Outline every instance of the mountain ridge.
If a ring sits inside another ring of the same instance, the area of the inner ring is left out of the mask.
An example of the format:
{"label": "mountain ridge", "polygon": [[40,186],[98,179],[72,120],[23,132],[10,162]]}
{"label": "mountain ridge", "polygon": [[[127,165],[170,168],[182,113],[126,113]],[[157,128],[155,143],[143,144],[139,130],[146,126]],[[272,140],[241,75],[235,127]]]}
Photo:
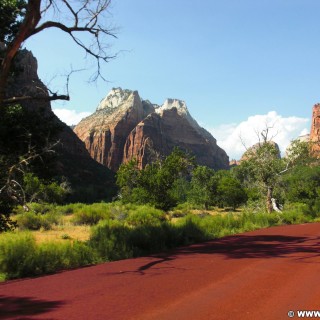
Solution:
{"label": "mountain ridge", "polygon": [[199,163],[217,169],[227,169],[229,164],[228,156],[217,144],[216,139],[206,130],[199,125],[189,112],[186,104],[183,100],[175,99],[167,99],[161,106],[140,98],[138,91],[118,88],[113,88],[99,104],[93,114],[83,119],[74,129],[79,138],[84,142],[88,151],[94,159],[116,172],[122,162],[127,162],[134,158],[138,159],[138,164],[141,168],[151,161],[151,154],[157,153],[163,156],[168,155],[175,146],[194,154]]}

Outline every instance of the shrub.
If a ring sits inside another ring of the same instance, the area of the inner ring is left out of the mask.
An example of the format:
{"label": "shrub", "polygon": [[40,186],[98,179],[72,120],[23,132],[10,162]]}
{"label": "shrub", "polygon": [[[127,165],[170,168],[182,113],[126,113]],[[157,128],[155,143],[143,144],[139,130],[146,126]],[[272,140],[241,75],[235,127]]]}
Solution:
{"label": "shrub", "polygon": [[166,217],[164,212],[151,206],[147,205],[142,205],[144,206],[138,206],[135,210],[131,211],[127,219],[126,220],[128,224],[132,226],[153,225],[157,225],[164,221],[165,221]]}
{"label": "shrub", "polygon": [[30,275],[33,271],[33,261],[36,251],[36,245],[34,237],[30,233],[24,232],[19,233],[10,233],[2,234],[0,238],[0,273],[4,273],[8,279],[23,277]]}
{"label": "shrub", "polygon": [[73,243],[69,241],[67,242],[49,242],[40,244],[36,252],[33,262],[33,271],[31,275],[39,275],[44,274],[53,273],[59,270],[68,269],[89,265],[98,262],[98,259],[95,251],[90,248],[84,243],[77,241]]}
{"label": "shrub", "polygon": [[96,250],[103,261],[107,261],[118,260],[126,258],[132,257],[132,250],[129,245],[128,241],[130,229],[117,221],[106,220],[100,222],[97,226],[93,228],[92,233],[90,239],[90,246]]}
{"label": "shrub", "polygon": [[9,233],[1,235],[0,240],[0,274],[5,274],[7,279],[11,279],[44,274],[51,273],[64,269],[68,269],[93,264],[99,261],[98,256],[95,250],[94,250],[85,243],[81,242],[51,242],[43,243],[37,246],[34,238],[30,233],[22,232],[17,233]]}
{"label": "shrub", "polygon": [[281,214],[280,216],[281,218],[281,222],[285,224],[295,224],[309,222],[312,220],[309,209],[307,204],[297,203],[293,204],[290,204],[286,206],[284,210]]}
{"label": "shrub", "polygon": [[15,218],[17,222],[18,226],[20,230],[38,230],[42,228],[46,230],[50,230],[54,224],[55,225],[56,225],[60,223],[61,219],[61,215],[54,213],[47,213],[42,215],[31,211],[30,212],[26,212],[22,214],[17,215]]}
{"label": "shrub", "polygon": [[79,209],[74,211],[74,217],[73,222],[76,224],[80,224],[93,225],[97,224],[100,220],[107,219],[109,219],[111,215],[110,212],[110,204],[100,203],[94,203],[96,204],[88,205],[84,205],[79,208]]}

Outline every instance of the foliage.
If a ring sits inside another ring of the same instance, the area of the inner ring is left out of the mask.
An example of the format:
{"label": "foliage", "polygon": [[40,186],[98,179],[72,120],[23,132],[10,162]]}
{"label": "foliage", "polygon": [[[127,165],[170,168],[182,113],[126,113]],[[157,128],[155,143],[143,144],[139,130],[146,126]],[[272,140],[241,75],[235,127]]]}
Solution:
{"label": "foliage", "polygon": [[111,217],[111,208],[110,204],[102,203],[94,203],[96,204],[88,205],[83,205],[74,210],[74,214],[73,221],[76,224],[83,224],[92,225],[96,224],[101,220],[110,219]]}
{"label": "foliage", "polygon": [[63,269],[67,269],[93,264],[99,261],[96,252],[89,247],[85,243],[77,242],[49,242],[37,245],[33,236],[29,233],[7,233],[0,236],[0,272],[6,274],[6,278],[9,279],[40,275],[55,272]]}
{"label": "foliage", "polygon": [[6,274],[8,279],[23,277],[30,275],[32,272],[32,259],[34,258],[36,250],[36,245],[35,240],[30,233],[8,233],[6,234],[2,234],[0,238],[0,272]]}
{"label": "foliage", "polygon": [[117,183],[121,191],[121,199],[125,202],[148,203],[162,209],[167,210],[173,207],[177,204],[176,191],[177,186],[176,182],[180,179],[187,176],[191,170],[194,160],[189,156],[176,147],[170,155],[166,157],[163,161],[159,160],[149,164],[144,169],[139,170],[135,161],[134,160],[126,164],[121,165],[117,173]]}
{"label": "foliage", "polygon": [[[30,232],[8,232],[0,235],[0,274],[7,279],[38,275],[55,272],[59,270],[77,267],[92,264],[103,261],[110,261],[139,256],[166,250],[179,246],[185,245],[274,225],[300,223],[313,221],[313,216],[309,214],[308,205],[295,204],[287,205],[282,213],[273,212],[273,213],[254,212],[247,210],[240,213],[217,214],[213,216],[209,215],[199,215],[189,214],[175,222],[166,221],[164,212],[149,206],[141,206],[133,204],[122,205],[117,203],[114,204],[96,204],[96,210],[108,211],[108,217],[92,228],[90,240],[86,242],[72,241],[67,233],[62,235],[63,241],[53,242],[45,242],[38,245]],[[62,206],[43,206],[35,203],[31,205],[39,213],[33,215],[41,216],[51,215],[55,212],[70,214],[70,211],[76,212],[87,206],[79,204],[68,205],[64,210]],[[120,213],[126,213],[123,219],[117,219]]]}
{"label": "foliage", "polygon": [[242,204],[246,202],[247,198],[247,196],[239,181],[230,175],[225,175],[219,180],[217,188],[218,198],[219,196],[219,202],[225,206],[230,207],[232,207],[234,210]]}
{"label": "foliage", "polygon": [[2,0],[0,3],[0,13],[1,11],[0,20],[0,42],[9,43],[13,40],[17,33],[25,15],[25,11],[27,0]]}
{"label": "foliage", "polygon": [[188,198],[192,203],[199,205],[203,205],[205,209],[208,209],[210,205],[214,205],[215,201],[217,189],[217,181],[214,170],[209,168],[205,166],[197,166],[192,172],[192,177],[190,185],[190,190]]}
{"label": "foliage", "polygon": [[96,250],[103,261],[110,261],[133,257],[132,249],[130,247],[130,243],[127,241],[130,229],[121,223],[116,221],[105,220],[99,224],[93,229],[92,234],[90,240],[90,246]]}
{"label": "foliage", "polygon": [[247,159],[241,163],[242,168],[241,173],[242,177],[250,184],[257,186],[265,196],[266,200],[266,207],[268,212],[272,212],[272,206],[271,199],[273,196],[273,191],[276,186],[281,178],[281,173],[286,170],[286,165],[284,161],[279,157],[279,151],[275,144],[268,141],[258,144],[258,147],[247,151],[246,156]]}
{"label": "foliage", "polygon": [[[52,156],[53,152],[43,152],[43,148],[47,148],[48,137],[52,137],[59,132],[60,127],[53,123],[49,123],[43,119],[43,111],[39,110],[38,112],[29,111],[25,109],[20,105],[11,105],[3,109],[0,108],[0,201],[0,214],[6,215],[9,219],[9,214],[13,207],[18,204],[23,204],[27,201],[24,189],[24,183],[31,185],[32,179],[48,179],[52,174],[51,167],[54,157]],[[51,186],[48,182],[47,195],[57,195],[59,190],[55,184],[51,181]],[[41,159],[36,157],[41,154]]]}
{"label": "foliage", "polygon": [[158,225],[162,222],[166,220],[166,217],[164,212],[148,205],[144,205],[138,207],[134,210],[130,212],[129,216],[127,217],[126,222],[130,225],[135,227],[145,225]]}
{"label": "foliage", "polygon": [[292,141],[286,153],[287,153],[285,160],[286,161],[288,166],[292,167],[309,165],[311,163],[315,161],[311,154],[311,142],[307,141],[301,141],[297,139],[297,140]]}
{"label": "foliage", "polygon": [[289,173],[284,176],[284,180],[283,185],[285,191],[284,195],[287,201],[294,203],[300,202],[301,203],[307,205],[309,211],[315,214],[320,215],[320,200],[319,202],[320,194],[320,167],[316,166],[298,166]]}
{"label": "foliage", "polygon": [[44,214],[33,212],[35,211],[29,211],[31,212],[27,212],[20,214],[18,214],[15,218],[17,222],[17,224],[20,230],[38,230],[40,229],[49,230],[55,225],[59,224],[59,223],[61,219],[61,215],[54,213],[49,212]]}
{"label": "foliage", "polygon": [[26,195],[26,199],[29,203],[35,201],[61,204],[64,200],[69,192],[68,184],[64,187],[63,183],[59,185],[57,182],[53,182],[47,183],[40,179],[32,173],[26,173],[23,177],[24,191]]}

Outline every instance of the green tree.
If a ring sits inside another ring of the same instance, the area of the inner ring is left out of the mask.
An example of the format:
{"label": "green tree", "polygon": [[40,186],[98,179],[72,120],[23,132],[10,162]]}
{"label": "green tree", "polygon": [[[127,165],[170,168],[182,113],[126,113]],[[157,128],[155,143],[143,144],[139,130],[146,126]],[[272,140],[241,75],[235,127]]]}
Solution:
{"label": "green tree", "polygon": [[188,198],[192,203],[199,205],[203,205],[206,210],[208,210],[210,205],[213,205],[216,199],[217,180],[216,179],[214,170],[208,167],[204,166],[197,166],[192,172],[191,186]]}
{"label": "green tree", "polygon": [[287,169],[285,161],[282,160],[279,155],[279,150],[275,144],[267,141],[264,141],[255,148],[251,150],[247,151],[247,159],[240,165],[245,167],[244,173],[245,171],[247,175],[246,179],[252,184],[259,187],[265,195],[266,201],[266,208],[269,213],[273,211],[272,201],[274,190],[281,178],[282,173],[286,171]]}
{"label": "green tree", "polygon": [[292,203],[298,203],[298,202],[307,204],[310,212],[317,214],[320,214],[320,166],[297,166],[290,171],[285,174],[283,178],[283,186],[285,199]]}
{"label": "green tree", "polygon": [[247,196],[245,191],[238,180],[230,175],[229,173],[228,175],[226,175],[222,176],[218,183],[217,189],[217,193],[219,198],[219,202],[225,206],[227,207],[231,207],[235,210],[239,206],[247,201]]}
{"label": "green tree", "polygon": [[11,43],[16,36],[19,29],[24,18],[27,4],[27,0],[2,0],[0,4],[0,13],[1,11],[0,20],[0,42],[7,44]]}
{"label": "green tree", "polygon": [[126,202],[134,201],[133,200],[133,190],[138,187],[139,183],[140,175],[141,173],[138,167],[137,159],[133,159],[128,162],[129,163],[121,164],[116,174],[116,182],[120,190],[120,194],[122,199]]}
{"label": "green tree", "polygon": [[176,196],[177,189],[177,181],[189,175],[194,163],[194,159],[179,149],[175,148],[164,160],[158,160],[152,163],[147,164],[145,168],[139,171],[134,161],[128,163],[121,166],[117,174],[117,183],[121,190],[121,196],[124,201],[140,203],[149,203],[163,210],[168,210],[177,204],[178,200]]}

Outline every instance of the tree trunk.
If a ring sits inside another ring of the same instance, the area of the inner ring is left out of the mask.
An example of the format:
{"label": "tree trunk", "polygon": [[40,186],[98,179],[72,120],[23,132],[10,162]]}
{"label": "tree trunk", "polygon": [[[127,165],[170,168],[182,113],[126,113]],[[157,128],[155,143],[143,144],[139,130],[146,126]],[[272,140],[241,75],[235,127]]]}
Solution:
{"label": "tree trunk", "polygon": [[270,213],[273,211],[272,201],[273,193],[273,188],[269,186],[267,188],[267,198],[266,202],[267,212]]}

